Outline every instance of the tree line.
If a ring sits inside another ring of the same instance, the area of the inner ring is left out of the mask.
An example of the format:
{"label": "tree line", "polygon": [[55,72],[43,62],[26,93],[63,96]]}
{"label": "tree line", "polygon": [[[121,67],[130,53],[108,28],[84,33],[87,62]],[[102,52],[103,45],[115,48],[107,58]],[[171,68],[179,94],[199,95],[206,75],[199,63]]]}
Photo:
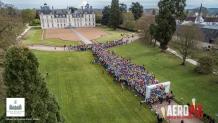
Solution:
{"label": "tree line", "polygon": [[30,24],[34,23],[35,21],[38,17],[35,9],[26,9],[20,10],[16,9],[13,5],[7,4],[3,4],[5,3],[0,2],[0,48],[3,49],[4,49],[11,45],[16,43],[16,37],[22,32],[25,27],[25,24],[29,23]]}
{"label": "tree line", "polygon": [[102,15],[101,24],[109,26],[113,28],[113,29],[117,29],[118,27],[122,27],[127,29],[130,30],[135,30],[135,21],[139,19],[143,14],[143,6],[138,2],[132,2],[132,4],[128,11],[127,5],[123,3],[119,3],[119,0],[112,0],[111,5],[105,6],[102,12]]}
{"label": "tree line", "polygon": [[29,120],[25,121],[21,120],[6,120],[6,111],[0,118],[0,123],[64,123],[64,118],[60,112],[60,108],[58,103],[54,96],[50,93],[48,89],[44,78],[39,71],[39,63],[35,55],[29,49],[18,44],[16,38],[24,29],[26,24],[33,22],[37,18],[35,9],[31,9],[19,10],[11,5],[5,4],[0,1],[0,51],[1,53],[0,58],[1,62],[0,91],[1,102],[5,103],[5,98],[25,98],[25,118],[30,119],[40,119],[38,120]]}

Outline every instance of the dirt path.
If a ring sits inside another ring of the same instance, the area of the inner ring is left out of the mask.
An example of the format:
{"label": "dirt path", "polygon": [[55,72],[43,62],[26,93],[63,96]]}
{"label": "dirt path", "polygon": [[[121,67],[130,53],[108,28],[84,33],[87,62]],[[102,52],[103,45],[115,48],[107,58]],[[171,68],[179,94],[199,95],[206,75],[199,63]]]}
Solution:
{"label": "dirt path", "polygon": [[17,36],[16,40],[18,41],[29,31],[32,27],[27,25],[27,28],[18,36]]}
{"label": "dirt path", "polygon": [[37,45],[32,45],[27,47],[29,48],[29,49],[43,51],[49,51],[56,52],[65,51],[64,47],[57,47],[51,46]]}

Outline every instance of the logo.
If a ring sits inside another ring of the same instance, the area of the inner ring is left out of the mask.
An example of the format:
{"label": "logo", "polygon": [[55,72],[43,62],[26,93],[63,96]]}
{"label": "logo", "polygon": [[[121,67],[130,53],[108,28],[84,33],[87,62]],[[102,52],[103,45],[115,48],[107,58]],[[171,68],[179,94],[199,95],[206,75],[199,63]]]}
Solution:
{"label": "logo", "polygon": [[23,98],[7,98],[6,101],[6,117],[25,117],[25,99]]}
{"label": "logo", "polygon": [[166,107],[161,107],[161,111],[164,118],[169,119],[174,119],[181,118],[185,119],[186,118],[190,119],[195,117],[200,119],[203,118],[203,108],[201,104],[196,104],[196,101],[193,97],[192,102],[192,104],[190,105],[169,105],[165,108]]}

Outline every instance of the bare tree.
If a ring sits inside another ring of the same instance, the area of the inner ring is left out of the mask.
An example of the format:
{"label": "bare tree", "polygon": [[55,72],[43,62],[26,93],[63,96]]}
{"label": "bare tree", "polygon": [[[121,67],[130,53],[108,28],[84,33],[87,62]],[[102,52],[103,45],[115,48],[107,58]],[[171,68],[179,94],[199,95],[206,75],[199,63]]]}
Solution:
{"label": "bare tree", "polygon": [[20,11],[16,9],[11,6],[3,4],[2,4],[0,8],[0,48],[4,49],[8,47],[10,45],[15,43],[16,41],[16,36],[22,31],[23,27],[22,18],[20,14]]}
{"label": "bare tree", "polygon": [[200,31],[199,27],[195,26],[180,26],[178,30],[177,31],[177,36],[178,34],[177,40],[179,47],[179,52],[181,53],[182,57],[182,65],[185,65],[186,60],[188,56],[190,56],[195,45],[194,45],[199,39],[203,39],[202,38],[203,33]]}
{"label": "bare tree", "polygon": [[142,17],[138,19],[136,25],[137,25],[137,29],[142,32],[141,33],[142,37],[144,37],[146,41],[147,39],[151,44],[152,42],[152,36],[150,34],[150,29],[149,31],[150,27],[151,24],[154,24],[155,20],[155,17],[151,15],[149,16],[143,15]]}

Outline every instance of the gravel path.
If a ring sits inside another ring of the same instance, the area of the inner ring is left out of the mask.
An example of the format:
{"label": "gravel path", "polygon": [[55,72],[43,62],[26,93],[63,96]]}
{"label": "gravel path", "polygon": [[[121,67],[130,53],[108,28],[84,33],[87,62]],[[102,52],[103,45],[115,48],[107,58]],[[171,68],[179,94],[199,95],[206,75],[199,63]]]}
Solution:
{"label": "gravel path", "polygon": [[27,47],[30,49],[42,51],[49,51],[56,52],[65,51],[64,47],[56,47],[52,46],[38,45],[32,45]]}

